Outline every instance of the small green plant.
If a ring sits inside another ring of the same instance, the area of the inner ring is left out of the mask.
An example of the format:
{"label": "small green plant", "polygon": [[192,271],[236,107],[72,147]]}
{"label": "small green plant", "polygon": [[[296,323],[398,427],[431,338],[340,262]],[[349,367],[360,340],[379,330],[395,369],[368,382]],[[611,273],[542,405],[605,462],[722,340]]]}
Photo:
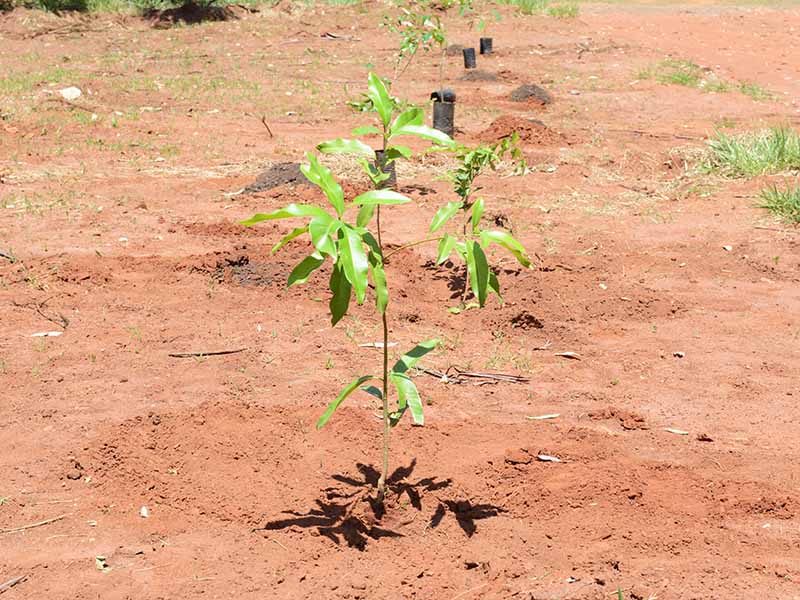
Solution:
{"label": "small green plant", "polygon": [[[761,208],[765,208],[784,221],[791,223],[800,224],[800,187],[796,186],[788,186],[782,189],[778,187],[774,185],[762,191],[761,195],[762,203],[758,205]],[[775,257],[775,264],[778,265],[779,257]]]}
{"label": "small green plant", "polygon": [[638,79],[654,79],[658,82],[663,84],[680,85],[699,89],[709,92],[727,92],[730,88],[729,84],[720,79],[712,70],[704,68],[688,60],[668,58],[638,73]]}
{"label": "small green plant", "polygon": [[[303,283],[330,258],[332,264],[329,277],[331,322],[334,327],[347,314],[353,295],[359,305],[364,303],[369,289],[382,322],[382,376],[366,375],[355,378],[329,405],[317,422],[318,429],[323,427],[346,398],[359,389],[376,398],[382,405],[383,434],[381,475],[378,482],[378,500],[383,501],[386,489],[386,478],[389,466],[389,440],[391,428],[397,425],[408,410],[415,424],[423,425],[423,404],[416,386],[410,376],[416,364],[439,345],[439,339],[431,339],[420,343],[401,357],[389,368],[389,326],[388,311],[390,296],[386,268],[388,258],[393,254],[420,243],[440,241],[444,238],[428,238],[404,244],[386,254],[381,211],[392,206],[406,204],[412,200],[397,192],[382,187],[389,176],[386,170],[390,163],[411,157],[411,149],[396,143],[399,137],[415,136],[450,148],[454,143],[447,135],[423,125],[422,109],[412,108],[397,114],[384,82],[370,72],[367,93],[377,113],[379,124],[360,127],[353,131],[354,136],[379,135],[382,141],[380,153],[359,139],[338,139],[320,144],[316,148],[323,153],[356,155],[374,188],[346,202],[342,188],[329,169],[322,165],[314,154],[307,154],[308,162],[300,168],[306,178],[321,189],[333,209],[331,213],[313,204],[293,204],[267,214],[257,214],[242,223],[250,225],[274,219],[305,218],[308,224],[294,229],[280,240],[272,250],[276,251],[289,242],[308,233],[314,250],[294,268],[288,278],[287,286]],[[473,277],[473,284],[478,296],[484,298],[490,285],[497,287],[497,279],[490,271],[483,252],[471,240],[463,244]],[[395,409],[390,411],[390,384],[396,393]],[[382,385],[364,385],[376,380]]]}
{"label": "small green plant", "polygon": [[800,168],[800,135],[792,128],[784,126],[732,136],[718,131],[715,137],[708,142],[708,148],[701,167],[706,171],[717,172],[729,177],[748,177]]}
{"label": "small green plant", "polygon": [[579,8],[577,4],[573,3],[568,3],[564,4],[549,6],[546,11],[549,16],[562,19],[569,19],[576,18],[579,12]]}
{"label": "small green plant", "polygon": [[738,83],[738,89],[741,93],[750,97],[755,100],[767,100],[772,98],[772,94],[761,86],[755,83],[743,81]]}
{"label": "small green plant", "polygon": [[[492,244],[498,244],[510,251],[523,266],[530,267],[530,263],[521,244],[506,231],[481,229],[481,224],[485,209],[484,198],[473,199],[473,195],[482,188],[475,186],[475,180],[488,169],[495,170],[504,156],[508,155],[517,162],[516,172],[525,172],[525,163],[517,143],[519,137],[515,134],[492,145],[480,145],[476,147],[458,146],[454,152],[460,166],[447,174],[459,199],[448,203],[441,207],[434,217],[429,228],[430,233],[435,233],[461,211],[461,232],[445,233],[439,243],[437,265],[447,261],[454,250],[467,265],[467,274],[462,292],[460,306],[450,310],[457,313],[470,306],[465,303],[467,290],[471,287],[478,304],[481,308],[486,300],[485,291],[479,286],[480,275],[478,271],[485,268],[485,250]],[[502,300],[494,273],[489,273],[489,285],[487,289],[497,295]]]}
{"label": "small green plant", "polygon": [[501,0],[497,3],[516,6],[519,12],[524,15],[529,15],[540,14],[545,12],[549,4],[548,0]]}

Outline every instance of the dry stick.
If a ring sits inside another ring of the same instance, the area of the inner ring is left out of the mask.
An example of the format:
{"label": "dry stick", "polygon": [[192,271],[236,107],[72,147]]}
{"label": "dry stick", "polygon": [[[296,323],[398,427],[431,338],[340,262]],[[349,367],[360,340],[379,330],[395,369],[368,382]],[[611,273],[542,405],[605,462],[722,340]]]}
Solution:
{"label": "dry stick", "polygon": [[789,230],[776,228],[764,226],[757,225],[753,227],[756,229],[772,231],[784,233],[796,234],[800,233],[800,230],[796,231]]}
{"label": "dry stick", "polygon": [[72,514],[73,513],[68,513],[59,516],[32,524],[10,529],[0,530],[0,534],[5,534],[18,532],[42,526],[50,524],[59,521]]}
{"label": "dry stick", "polygon": [[169,353],[168,357],[183,358],[199,357],[212,356],[225,355],[243,352],[249,348],[240,348],[240,349],[216,351],[182,352],[184,353]]}
{"label": "dry stick", "polygon": [[266,116],[262,116],[260,120],[261,120],[261,122],[264,126],[269,134],[270,138],[273,138],[274,136],[266,120]]}
{"label": "dry stick", "polygon": [[4,583],[0,584],[0,593],[4,592],[27,579],[27,575],[22,575],[9,580]]}

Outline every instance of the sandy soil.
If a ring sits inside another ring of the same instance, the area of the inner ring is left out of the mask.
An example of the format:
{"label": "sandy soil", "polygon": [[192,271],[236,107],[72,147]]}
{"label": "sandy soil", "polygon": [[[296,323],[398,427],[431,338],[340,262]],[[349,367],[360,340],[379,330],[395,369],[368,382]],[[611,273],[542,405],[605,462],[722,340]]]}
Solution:
{"label": "sandy soil", "polygon": [[[798,120],[797,38],[800,10],[753,7],[582,5],[577,20],[505,15],[489,28],[497,53],[478,65],[497,80],[464,81],[460,56],[449,57],[445,77],[458,94],[458,139],[477,143],[521,125],[530,174],[511,178],[505,168],[483,179],[489,217],[513,230],[535,257],[536,269],[524,271],[494,252],[507,303],[450,315],[456,269],[430,266],[436,249],[421,245],[392,259],[392,339],[401,349],[438,334],[446,343],[426,364],[442,372],[451,366],[525,375],[527,384],[454,385],[420,373],[416,379],[427,405],[424,429],[404,424],[394,430],[391,489],[384,511],[370,502],[377,476],[379,422],[369,395],[353,396],[321,433],[313,423],[340,386],[362,372],[379,369],[379,352],[358,345],[379,340],[379,323],[367,308],[357,309],[336,328],[328,327],[326,271],[301,288],[284,289],[286,276],[308,247],[296,242],[275,256],[268,250],[291,223],[245,229],[236,221],[292,201],[322,202],[313,188],[295,182],[235,196],[274,163],[297,162],[318,142],[343,135],[370,118],[344,106],[364,89],[368,65],[390,76],[395,40],[375,25],[386,7],[370,2],[357,7],[237,11],[235,20],[168,29],[131,17],[53,17],[20,9],[0,16],[0,248],[17,261],[0,258],[0,439],[0,583],[25,575],[2,599],[33,598],[595,599],[624,598],[800,598],[800,384],[800,235],[755,206],[758,192],[769,179],[725,180],[692,172],[693,158],[717,126],[733,132]],[[449,159],[435,154],[398,166],[398,183],[416,202],[387,212],[390,244],[413,237],[452,194],[440,177]],[[637,75],[667,57],[692,60],[732,85],[724,94],[661,83]],[[394,86],[395,94],[423,104],[437,83],[437,60],[424,55]],[[554,98],[548,106],[511,101],[510,92],[525,82],[544,86]],[[456,18],[449,21],[452,42],[476,44],[478,33]],[[352,164],[338,161],[348,192],[365,188]],[[735,89],[739,81],[755,82],[773,94],[758,101]],[[74,84],[84,93],[72,106],[57,100],[57,90]],[[169,353],[244,349],[243,353],[187,359]],[[575,351],[580,361],[555,355]]]}

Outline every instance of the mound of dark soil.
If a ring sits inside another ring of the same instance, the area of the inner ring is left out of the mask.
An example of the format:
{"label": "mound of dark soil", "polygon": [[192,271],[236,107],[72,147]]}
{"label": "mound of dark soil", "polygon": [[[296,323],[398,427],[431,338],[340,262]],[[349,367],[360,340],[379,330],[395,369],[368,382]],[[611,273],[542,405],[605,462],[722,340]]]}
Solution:
{"label": "mound of dark soil", "polygon": [[535,84],[522,84],[510,93],[510,100],[517,102],[522,102],[543,106],[553,103],[552,95],[545,89]]}
{"label": "mound of dark soil", "polygon": [[300,164],[287,162],[285,163],[278,163],[266,169],[257,177],[256,181],[246,187],[243,193],[253,193],[273,189],[280,186],[287,185],[303,185],[309,183],[300,170]]}

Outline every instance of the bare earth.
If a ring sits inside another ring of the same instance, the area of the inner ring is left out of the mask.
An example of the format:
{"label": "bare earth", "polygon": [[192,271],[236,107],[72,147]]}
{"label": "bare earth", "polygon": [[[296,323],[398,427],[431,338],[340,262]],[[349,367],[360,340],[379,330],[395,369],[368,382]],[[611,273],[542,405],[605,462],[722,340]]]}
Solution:
{"label": "bare earth", "polygon": [[[393,479],[385,514],[370,505],[379,454],[379,422],[369,395],[354,395],[321,433],[313,422],[340,387],[358,374],[379,370],[379,351],[358,345],[379,340],[379,323],[368,308],[360,308],[333,330],[328,326],[326,270],[302,287],[285,290],[286,275],[309,248],[299,242],[272,256],[269,247],[294,225],[288,222],[246,230],[236,221],[294,201],[323,202],[314,189],[295,182],[250,194],[234,195],[273,163],[298,162],[319,141],[341,136],[372,118],[344,106],[364,89],[368,67],[391,76],[396,40],[376,25],[386,6],[370,2],[350,8],[236,10],[237,20],[161,30],[133,16],[57,17],[20,10],[0,15],[0,247],[18,260],[0,259],[0,583],[26,575],[2,600],[58,598],[571,599],[632,598],[800,598],[800,233],[755,207],[760,188],[779,177],[735,181],[691,173],[694,157],[717,126],[732,132],[798,121],[800,12],[797,8],[583,5],[575,21],[511,13],[489,28],[497,54],[478,63],[497,80],[464,81],[460,56],[448,58],[446,82],[458,92],[457,138],[472,143],[521,126],[531,174],[512,178],[504,168],[482,180],[490,217],[510,226],[535,257],[536,269],[521,272],[503,253],[494,255],[507,303],[450,315],[453,269],[430,267],[436,247],[420,246],[396,256],[390,268],[392,340],[402,349],[439,334],[446,343],[426,364],[442,372],[451,366],[526,375],[529,384],[453,385],[420,373],[416,379],[428,405],[424,429],[402,424],[393,435]],[[423,232],[437,207],[454,196],[440,176],[449,159],[433,154],[399,166],[397,179],[416,204],[387,211],[390,244]],[[692,60],[734,85],[718,94],[637,77],[638,73],[667,57]],[[437,84],[437,59],[422,55],[392,91],[422,105]],[[523,83],[537,83],[553,95],[551,105],[512,102],[509,93]],[[451,42],[477,46],[476,30],[454,16],[449,20]],[[366,186],[351,163],[338,160],[348,192]],[[738,81],[756,82],[773,95],[758,101],[735,89]],[[73,85],[84,91],[74,107],[57,100],[57,90]],[[244,353],[173,359],[168,353],[244,349]],[[560,358],[556,352],[577,352],[582,360]],[[561,463],[540,462],[538,454],[557,456]],[[60,330],[59,338],[30,336]]]}

